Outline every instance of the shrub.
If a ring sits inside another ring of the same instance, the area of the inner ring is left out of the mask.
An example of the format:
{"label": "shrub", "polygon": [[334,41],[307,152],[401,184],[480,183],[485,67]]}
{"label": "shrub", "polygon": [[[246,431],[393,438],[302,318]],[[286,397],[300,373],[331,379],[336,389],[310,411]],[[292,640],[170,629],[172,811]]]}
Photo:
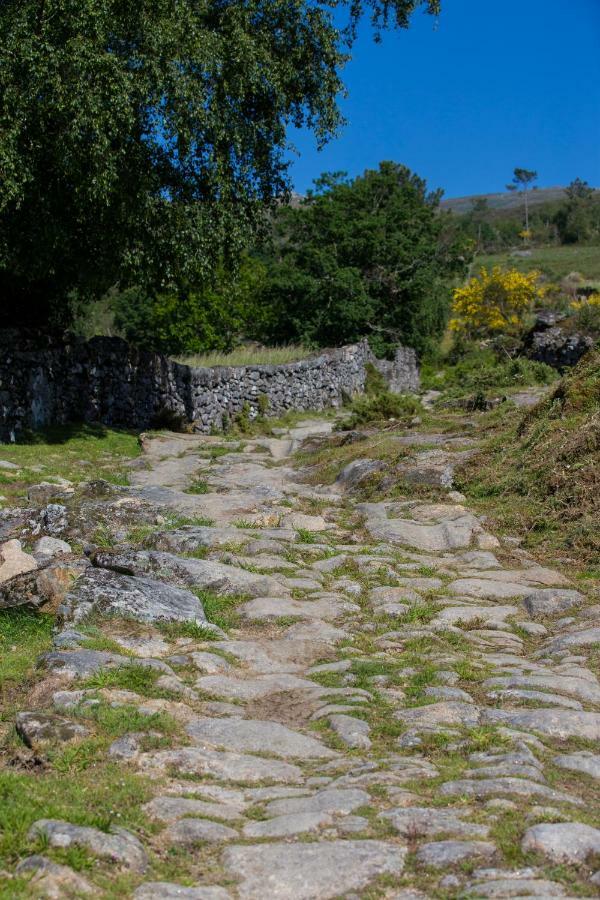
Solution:
{"label": "shrub", "polygon": [[572,301],[570,305],[571,309],[574,313],[574,320],[576,327],[588,333],[596,335],[600,335],[600,293],[595,293],[584,299]]}
{"label": "shrub", "polygon": [[420,401],[415,396],[393,394],[388,391],[383,391],[376,394],[364,395],[354,399],[350,407],[350,416],[339,425],[342,430],[353,429],[361,425],[393,419],[405,423],[409,421],[416,415],[423,412]]}
{"label": "shrub", "polygon": [[542,294],[539,286],[540,272],[521,273],[515,269],[505,271],[496,266],[489,272],[485,267],[463,287],[455,288],[452,307],[453,317],[450,322],[450,328],[457,333],[466,335],[471,338],[488,336],[501,332],[512,334],[517,333],[523,328],[525,316],[530,312],[536,299]]}

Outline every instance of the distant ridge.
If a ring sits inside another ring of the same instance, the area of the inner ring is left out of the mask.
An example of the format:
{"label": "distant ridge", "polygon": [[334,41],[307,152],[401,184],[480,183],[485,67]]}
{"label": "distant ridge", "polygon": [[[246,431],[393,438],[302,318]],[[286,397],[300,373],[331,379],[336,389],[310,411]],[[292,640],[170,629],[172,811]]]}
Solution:
{"label": "distant ridge", "polygon": [[[470,195],[461,197],[441,199],[440,208],[444,210],[449,210],[458,214],[466,214],[472,209],[478,200],[487,200],[489,209],[498,212],[522,209],[524,202],[521,192],[505,192]],[[557,202],[566,199],[566,188],[559,186],[532,189],[529,194],[529,207],[551,202]],[[287,198],[288,205],[298,208],[307,197],[293,190]],[[600,188],[594,188],[596,199],[600,193]]]}
{"label": "distant ridge", "polygon": [[[523,197],[518,193],[505,191],[504,192],[474,195],[455,198],[443,199],[440,205],[443,210],[450,210],[459,214],[467,213],[472,209],[476,201],[483,199],[487,200],[490,209],[501,210],[508,210],[523,207]],[[548,202],[556,202],[566,198],[565,188],[557,186],[532,190],[529,195],[529,202],[530,206],[536,205]]]}

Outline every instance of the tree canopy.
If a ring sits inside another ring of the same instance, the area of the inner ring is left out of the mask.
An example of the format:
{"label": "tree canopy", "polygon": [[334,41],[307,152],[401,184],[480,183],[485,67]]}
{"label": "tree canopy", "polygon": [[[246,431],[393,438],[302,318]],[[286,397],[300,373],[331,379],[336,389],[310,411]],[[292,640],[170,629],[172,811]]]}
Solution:
{"label": "tree canopy", "polygon": [[316,183],[316,190],[298,207],[281,209],[276,224],[278,238],[275,257],[269,266],[263,297],[266,320],[261,321],[261,330],[273,341],[301,341],[322,346],[346,343],[368,335],[375,349],[382,353],[400,341],[423,350],[431,340],[440,336],[448,316],[451,277],[464,271],[468,254],[465,242],[457,242],[444,227],[444,218],[439,212],[440,192],[428,192],[425,181],[400,164],[386,162],[350,182],[342,174],[325,176]]}
{"label": "tree canopy", "polygon": [[[342,120],[335,100],[342,90],[341,71],[361,18],[369,17],[377,35],[385,27],[405,27],[417,7],[436,14],[439,0],[203,0],[5,0],[0,6],[0,320],[65,321],[72,305],[100,295],[116,283],[159,288],[202,280],[236,255],[268,202],[286,191],[286,130],[289,125],[311,127],[321,143],[336,132]],[[342,7],[348,12],[348,26],[340,31],[334,18]]]}

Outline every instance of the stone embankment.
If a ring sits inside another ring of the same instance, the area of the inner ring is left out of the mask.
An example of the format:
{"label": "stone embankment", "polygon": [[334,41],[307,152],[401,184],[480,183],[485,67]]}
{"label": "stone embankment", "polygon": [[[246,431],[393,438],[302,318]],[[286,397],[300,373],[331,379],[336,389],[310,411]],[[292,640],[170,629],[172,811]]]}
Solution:
{"label": "stone embankment", "polygon": [[[31,555],[9,546],[1,603],[54,604],[59,619],[53,648],[40,662],[38,704],[19,712],[16,723],[21,739],[39,755],[48,747],[76,745],[91,728],[89,709],[130,709],[139,716],[169,715],[178,725],[166,738],[140,726],[114,740],[107,752],[124,771],[149,778],[151,796],[139,804],[145,828],[97,827],[41,814],[29,830],[31,852],[6,876],[21,884],[26,877],[34,893],[13,896],[93,896],[102,872],[129,879],[119,895],[148,900],[176,897],[204,900],[282,900],[553,897],[597,896],[599,885],[600,684],[594,667],[600,635],[600,608],[559,571],[539,565],[513,539],[500,541],[440,476],[447,495],[439,502],[405,499],[357,504],[347,477],[329,485],[309,483],[292,465],[289,450],[308,435],[327,441],[328,423],[311,422],[278,437],[247,440],[220,451],[218,438],[176,434],[146,439],[142,465],[134,469],[128,489],[93,483],[46,507],[6,520],[4,534],[14,538],[33,528],[39,540]],[[132,666],[152,669],[154,693],[119,689],[117,674]],[[459,435],[407,435],[401,446],[434,444],[449,457],[466,445]],[[79,872],[52,855],[74,847],[97,863]],[[185,492],[199,473],[210,489],[202,495]],[[99,523],[110,536],[107,547],[92,546]],[[88,543],[87,557],[69,552],[75,541]],[[214,597],[233,617],[214,616]]]}
{"label": "stone embankment", "polygon": [[[0,331],[0,441],[12,441],[26,430],[75,422],[101,423],[141,430],[157,425],[188,425],[201,434],[220,430],[245,410],[251,419],[261,410],[277,415],[289,410],[317,410],[340,406],[345,399],[363,390],[366,376],[365,363],[376,362],[366,342],[324,352],[304,360],[282,365],[260,365],[236,367],[192,368],[154,353],[137,350],[118,338],[99,338],[62,345],[28,343],[14,333]],[[380,363],[395,392],[418,390],[419,378],[415,351],[399,347],[394,362]]]}

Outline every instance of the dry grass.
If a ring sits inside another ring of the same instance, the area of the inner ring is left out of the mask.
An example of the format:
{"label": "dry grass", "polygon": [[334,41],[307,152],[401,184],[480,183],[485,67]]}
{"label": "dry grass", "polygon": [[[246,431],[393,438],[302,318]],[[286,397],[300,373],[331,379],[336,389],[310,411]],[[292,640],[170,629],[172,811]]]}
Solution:
{"label": "dry grass", "polygon": [[196,368],[227,366],[233,367],[263,365],[279,365],[294,362],[305,359],[311,355],[311,351],[301,346],[290,345],[267,348],[262,348],[251,346],[237,348],[228,353],[212,352],[199,355],[176,357],[177,362]]}
{"label": "dry grass", "polygon": [[520,412],[498,416],[483,452],[472,461],[463,474],[461,487],[471,498],[481,502],[503,530],[526,535],[527,545],[549,551],[561,550],[587,565],[596,565],[600,554],[600,534],[598,528],[600,517],[600,350],[587,355],[575,369],[562,380],[546,399],[524,415]]}

